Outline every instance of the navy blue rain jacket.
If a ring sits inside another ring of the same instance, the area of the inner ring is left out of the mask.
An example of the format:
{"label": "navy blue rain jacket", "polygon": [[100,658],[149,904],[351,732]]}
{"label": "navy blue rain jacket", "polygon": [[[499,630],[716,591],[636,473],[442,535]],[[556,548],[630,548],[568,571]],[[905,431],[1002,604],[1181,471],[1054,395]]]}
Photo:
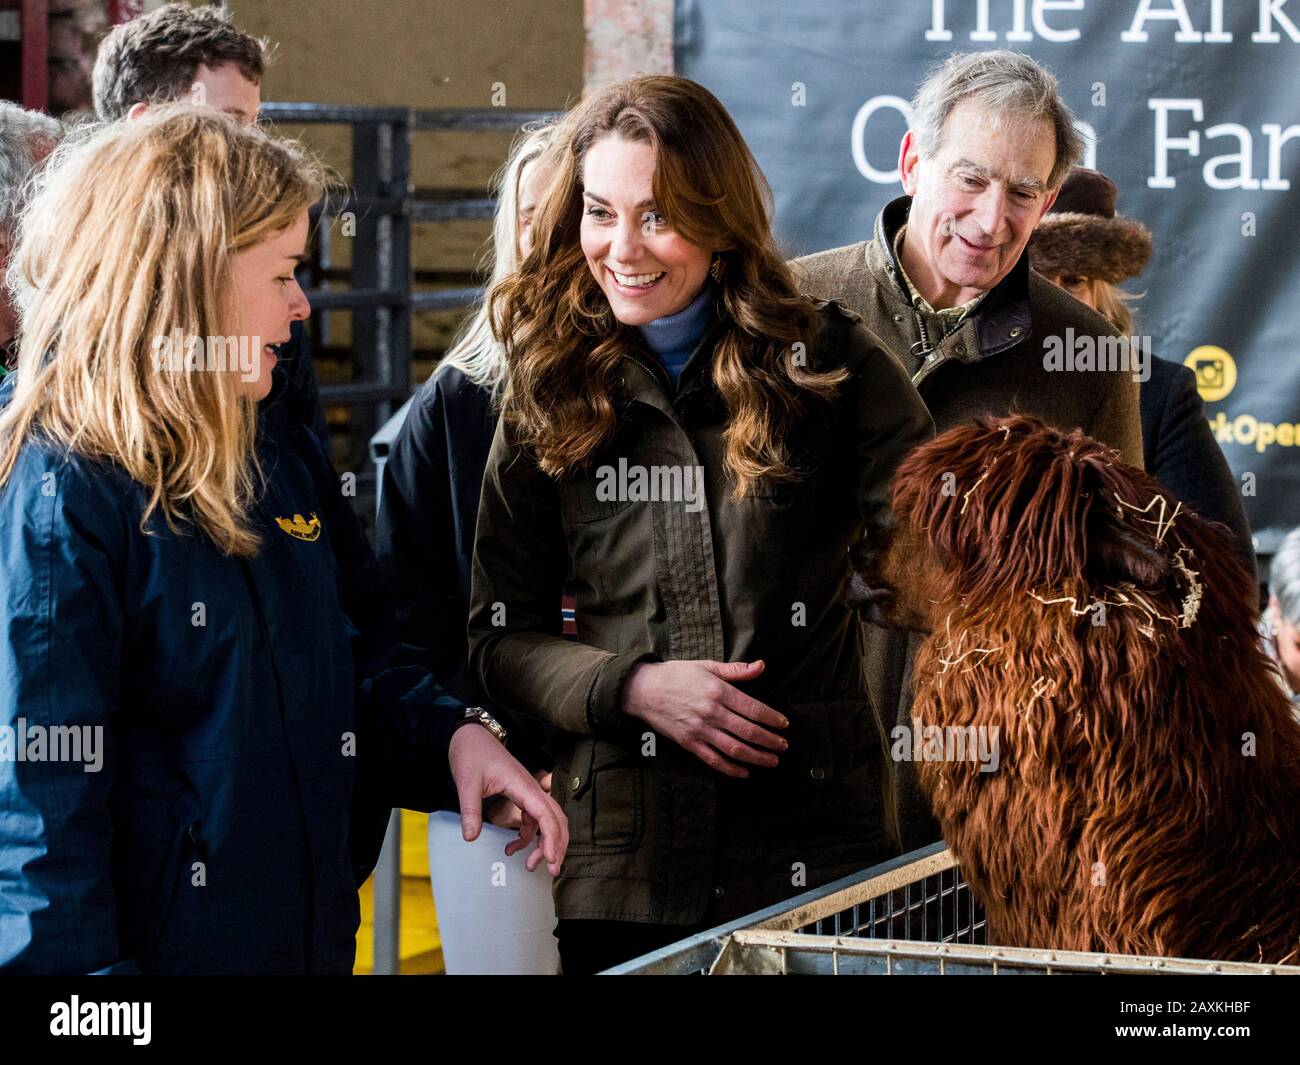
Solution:
{"label": "navy blue rain jacket", "polygon": [[1195,373],[1187,367],[1153,355],[1150,378],[1141,384],[1140,409],[1146,470],[1203,518],[1224,524],[1232,535],[1238,557],[1252,577],[1257,576],[1253,539],[1239,487],[1209,425],[1202,401],[1197,391]]}
{"label": "navy blue rain jacket", "polygon": [[[268,484],[252,516],[264,546],[252,559],[225,558],[200,534],[174,534],[156,517],[147,536],[139,528],[146,493],[120,470],[29,441],[0,500],[0,971],[63,973],[113,972],[350,973],[359,918],[357,887],[372,866],[391,806],[436,809],[447,785],[447,748],[459,706],[420,669],[393,668],[395,624],[376,601],[377,565],[319,444],[302,426],[261,436],[258,448]],[[17,736],[21,729],[75,726],[100,730],[100,770],[86,773],[83,762],[4,758],[5,725]]]}
{"label": "navy blue rain jacket", "polygon": [[[556,730],[548,724],[501,708],[490,701],[469,673],[467,625],[474,541],[483,477],[497,421],[489,389],[474,382],[455,366],[442,365],[416,393],[385,464],[375,534],[376,550],[400,630],[401,660],[428,668],[460,699],[485,706],[508,729],[510,750],[529,771],[552,768],[549,744]],[[454,790],[442,808],[457,809]]]}

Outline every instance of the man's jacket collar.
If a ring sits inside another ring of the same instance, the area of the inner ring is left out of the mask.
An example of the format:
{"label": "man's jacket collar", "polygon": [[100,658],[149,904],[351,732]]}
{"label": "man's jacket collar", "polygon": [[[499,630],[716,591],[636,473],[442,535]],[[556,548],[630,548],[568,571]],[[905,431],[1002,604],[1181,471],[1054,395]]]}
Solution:
{"label": "man's jacket collar", "polygon": [[[1029,335],[1032,326],[1029,299],[1029,256],[1025,250],[1007,276],[993,288],[972,314],[979,359],[986,358],[1024,341]],[[874,228],[874,238],[866,247],[867,265],[877,285],[888,294],[888,299],[904,310],[910,310],[911,304],[901,269],[894,255],[893,244],[899,229],[907,220],[912,199],[904,195],[888,203],[877,216]]]}

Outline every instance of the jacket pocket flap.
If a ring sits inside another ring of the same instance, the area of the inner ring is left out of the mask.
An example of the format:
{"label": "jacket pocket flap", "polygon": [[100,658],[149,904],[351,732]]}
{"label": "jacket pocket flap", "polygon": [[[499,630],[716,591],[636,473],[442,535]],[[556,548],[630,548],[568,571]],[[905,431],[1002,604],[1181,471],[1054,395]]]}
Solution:
{"label": "jacket pocket flap", "polygon": [[881,741],[869,697],[864,694],[859,696],[790,703],[786,705],[786,713],[791,723],[788,736],[790,760],[814,780],[828,779],[835,771],[852,768],[879,750]]}

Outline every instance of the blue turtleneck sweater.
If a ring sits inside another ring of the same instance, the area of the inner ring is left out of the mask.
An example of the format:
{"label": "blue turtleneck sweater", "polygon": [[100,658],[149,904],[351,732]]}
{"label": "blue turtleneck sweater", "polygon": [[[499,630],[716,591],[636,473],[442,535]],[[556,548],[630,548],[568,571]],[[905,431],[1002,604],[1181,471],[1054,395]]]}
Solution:
{"label": "blue turtleneck sweater", "polygon": [[700,292],[688,306],[675,314],[662,317],[639,328],[647,344],[658,357],[676,384],[685,365],[706,331],[713,317],[713,286],[707,281]]}

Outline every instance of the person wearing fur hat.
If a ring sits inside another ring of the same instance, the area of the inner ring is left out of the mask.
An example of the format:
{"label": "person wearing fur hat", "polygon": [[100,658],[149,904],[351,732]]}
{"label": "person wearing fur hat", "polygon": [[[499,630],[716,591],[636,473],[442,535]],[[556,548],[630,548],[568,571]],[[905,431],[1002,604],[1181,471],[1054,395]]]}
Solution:
{"label": "person wearing fur hat", "polygon": [[[1122,336],[1134,336],[1133,296],[1119,289],[1119,283],[1141,275],[1153,251],[1151,233],[1141,222],[1116,213],[1117,186],[1105,174],[1078,165],[1070,171],[1052,208],[1044,214],[1030,239],[1028,248],[1032,268],[1108,319]],[[1241,560],[1253,576],[1257,569],[1250,526],[1233,476],[1208,424],[1192,369],[1150,354],[1151,373],[1140,389],[1140,410],[1145,468],[1202,517],[1223,523],[1232,532]]]}

